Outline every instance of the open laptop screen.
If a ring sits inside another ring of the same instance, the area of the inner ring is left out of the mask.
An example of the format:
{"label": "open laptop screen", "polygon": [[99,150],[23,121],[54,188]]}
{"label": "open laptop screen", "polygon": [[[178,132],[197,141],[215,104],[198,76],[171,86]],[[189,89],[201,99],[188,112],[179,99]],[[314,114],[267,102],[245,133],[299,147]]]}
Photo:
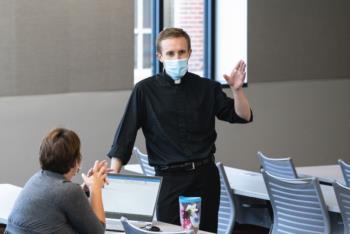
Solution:
{"label": "open laptop screen", "polygon": [[107,218],[118,219],[122,216],[124,216],[131,220],[146,221],[152,221],[157,201],[162,179],[161,177],[157,177],[132,175],[112,174],[108,174],[109,185],[105,185],[102,194],[105,212]]}

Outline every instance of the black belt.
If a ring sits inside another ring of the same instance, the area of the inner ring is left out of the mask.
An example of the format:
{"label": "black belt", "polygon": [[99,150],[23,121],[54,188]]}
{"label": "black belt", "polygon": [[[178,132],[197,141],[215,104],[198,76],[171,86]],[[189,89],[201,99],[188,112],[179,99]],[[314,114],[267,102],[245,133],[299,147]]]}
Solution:
{"label": "black belt", "polygon": [[155,166],[156,171],[167,172],[172,172],[187,171],[191,171],[195,170],[199,167],[206,165],[212,162],[215,162],[215,160],[214,156],[211,156],[211,157],[200,160],[195,161],[191,161],[177,164],[173,164],[165,166]]}

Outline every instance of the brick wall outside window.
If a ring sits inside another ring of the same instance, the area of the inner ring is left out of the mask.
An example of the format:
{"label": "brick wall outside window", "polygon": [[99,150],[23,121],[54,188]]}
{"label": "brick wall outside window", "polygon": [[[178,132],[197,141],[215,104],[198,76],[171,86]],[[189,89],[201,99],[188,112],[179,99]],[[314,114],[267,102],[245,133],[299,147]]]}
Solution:
{"label": "brick wall outside window", "polygon": [[176,0],[174,6],[174,26],[183,28],[191,37],[192,53],[189,64],[189,71],[197,74],[203,76],[204,64],[204,0]]}

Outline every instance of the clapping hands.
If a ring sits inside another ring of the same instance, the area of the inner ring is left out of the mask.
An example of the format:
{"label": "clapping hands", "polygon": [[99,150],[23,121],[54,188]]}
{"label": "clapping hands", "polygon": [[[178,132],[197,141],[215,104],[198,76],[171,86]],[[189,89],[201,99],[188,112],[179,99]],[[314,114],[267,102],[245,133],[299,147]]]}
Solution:
{"label": "clapping hands", "polygon": [[83,172],[82,176],[84,183],[84,185],[83,186],[85,191],[86,187],[91,188],[92,186],[96,186],[100,188],[101,188],[106,184],[108,184],[107,175],[108,170],[107,167],[107,162],[106,160],[100,161],[96,160],[93,167],[89,169],[89,170],[86,175]]}

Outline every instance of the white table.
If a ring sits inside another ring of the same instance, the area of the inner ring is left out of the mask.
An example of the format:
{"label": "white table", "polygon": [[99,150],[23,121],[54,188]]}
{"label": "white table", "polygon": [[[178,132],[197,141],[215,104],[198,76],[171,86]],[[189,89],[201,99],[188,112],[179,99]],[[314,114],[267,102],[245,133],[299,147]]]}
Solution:
{"label": "white table", "polygon": [[332,164],[334,165],[325,165],[313,166],[301,167],[297,167],[296,170],[299,176],[303,176],[304,175],[309,176],[313,176],[318,177],[320,182],[331,183],[334,181],[344,182],[344,181],[340,166],[336,164]]}
{"label": "white table", "polygon": [[[153,224],[155,225],[161,229],[161,231],[166,232],[174,232],[181,231],[181,227],[176,225],[166,223],[162,222],[157,222]],[[114,231],[107,231],[104,233],[109,234],[123,233],[124,232]],[[197,233],[200,234],[212,234],[209,232],[207,232],[199,230]]]}
{"label": "white table", "polygon": [[266,200],[269,200],[269,196],[268,196],[264,181],[261,173],[250,171],[234,168],[225,166],[224,168],[231,187],[233,191],[234,194],[250,197]]}
{"label": "white table", "polygon": [[[269,200],[269,199],[265,184],[261,173],[254,172],[233,168],[225,166],[225,171],[234,194],[240,195],[257,198],[265,200]],[[321,185],[321,188],[324,199],[329,211],[333,212],[340,213],[339,207],[336,199],[333,187],[325,185]]]}
{"label": "white table", "polygon": [[23,188],[14,185],[8,184],[0,184],[0,223],[5,224],[7,224],[7,220],[10,213],[17,197],[21,191],[22,189]]}
{"label": "white table", "polygon": [[[7,224],[8,217],[11,212],[13,206],[15,202],[15,201],[22,189],[23,188],[14,185],[8,184],[0,184],[0,224]],[[155,225],[159,227],[163,231],[169,231],[167,232],[176,231],[180,231],[181,227],[179,226],[161,222],[156,222]],[[122,233],[120,232],[107,231],[105,233],[109,234],[118,233]],[[202,234],[209,234],[209,232],[200,231],[197,233]]]}
{"label": "white table", "polygon": [[[255,198],[266,200],[269,200],[269,198],[262,175],[261,173],[244,170],[225,166],[225,171],[227,175],[229,182],[234,194]],[[336,199],[334,191],[332,186],[321,185],[321,189],[327,206],[329,211],[333,212],[340,213],[339,207]],[[124,166],[124,169],[133,172],[142,174],[142,170],[140,164],[132,164]]]}

